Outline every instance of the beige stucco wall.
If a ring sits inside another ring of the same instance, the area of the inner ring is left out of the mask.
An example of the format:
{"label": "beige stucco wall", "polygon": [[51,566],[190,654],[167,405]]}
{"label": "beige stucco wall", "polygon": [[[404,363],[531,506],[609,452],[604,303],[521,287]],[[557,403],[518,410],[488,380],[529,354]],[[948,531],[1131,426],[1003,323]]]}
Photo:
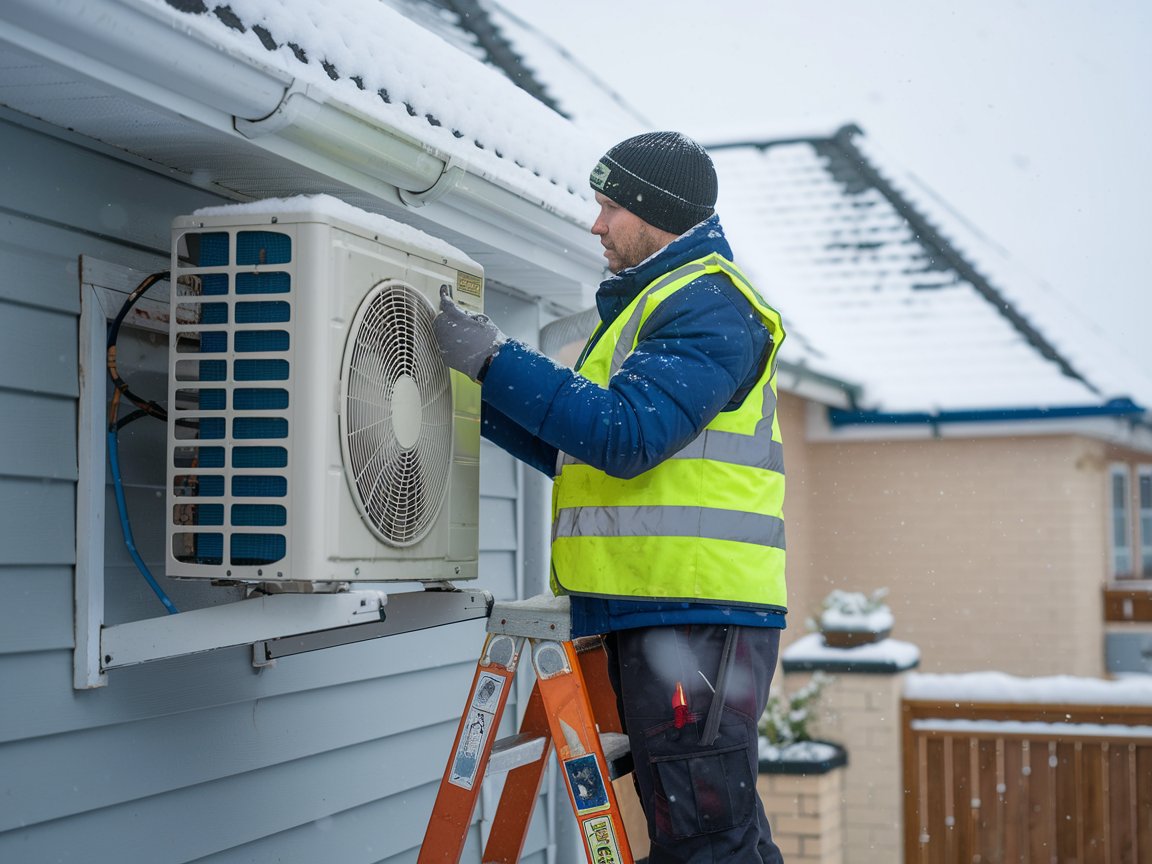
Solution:
{"label": "beige stucco wall", "polygon": [[813,602],[818,603],[825,594],[813,568],[812,544],[815,528],[821,523],[812,510],[813,496],[810,490],[812,479],[810,456],[812,449],[806,440],[806,422],[807,402],[791,394],[781,393],[778,402],[778,414],[784,443],[786,480],[785,513],[787,552],[787,573],[789,604],[788,626],[782,637],[782,648],[808,632],[803,625]]}
{"label": "beige stucco wall", "polygon": [[786,509],[789,552],[790,625],[785,644],[806,633],[804,620],[832,588],[867,592],[886,586],[896,623],[892,637],[918,644],[922,653],[921,671],[952,672],[991,669],[1022,675],[1070,674],[1095,676],[1104,674],[1101,593],[1107,559],[1105,502],[1107,457],[1103,444],[1081,437],[990,438],[841,443],[806,442],[797,399],[780,401],[789,488]]}

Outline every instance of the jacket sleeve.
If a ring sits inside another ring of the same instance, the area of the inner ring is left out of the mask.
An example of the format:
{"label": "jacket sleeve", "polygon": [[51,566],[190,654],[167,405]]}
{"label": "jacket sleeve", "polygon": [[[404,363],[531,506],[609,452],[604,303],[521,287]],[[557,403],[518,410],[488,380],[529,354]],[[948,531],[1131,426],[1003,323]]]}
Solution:
{"label": "jacket sleeve", "polygon": [[704,277],[678,291],[652,311],[637,346],[605,389],[583,378],[513,339],[502,346],[486,375],[482,394],[486,404],[532,437],[616,477],[634,477],[656,465],[691,441],[756,373],[769,341],[768,332],[745,299],[725,277]]}
{"label": "jacket sleeve", "polygon": [[521,461],[550,477],[554,476],[557,456],[557,448],[545,442],[525,429],[485,400],[482,402],[481,425],[482,435]]}

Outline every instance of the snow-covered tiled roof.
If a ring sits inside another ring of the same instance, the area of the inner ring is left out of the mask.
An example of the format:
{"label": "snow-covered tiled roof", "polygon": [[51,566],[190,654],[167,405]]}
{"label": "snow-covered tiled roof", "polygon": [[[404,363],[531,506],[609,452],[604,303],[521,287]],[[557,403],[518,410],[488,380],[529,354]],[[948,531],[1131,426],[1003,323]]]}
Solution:
{"label": "snow-covered tiled roof", "polygon": [[273,66],[314,89],[514,189],[527,189],[553,210],[579,220],[589,221],[591,195],[585,171],[600,156],[599,146],[564,117],[515,84],[499,66],[484,62],[488,48],[477,41],[474,32],[455,26],[455,13],[436,4],[395,0],[295,0],[139,0],[173,15],[175,24],[219,45],[224,51],[250,62]]}
{"label": "snow-covered tiled roof", "polygon": [[519,61],[515,80],[523,86],[524,79],[532,79],[536,86],[548,94],[549,102],[589,134],[599,140],[603,150],[632,134],[651,130],[651,126],[638,107],[630,104],[594,70],[586,67],[562,45],[501,5],[497,0],[476,0],[484,9],[492,24],[509,44]]}
{"label": "snow-covered tiled roof", "polygon": [[[9,43],[0,58],[13,73],[0,87],[0,102],[54,124],[247,197],[323,192],[350,195],[362,207],[383,202],[390,174],[374,170],[376,149],[398,138],[412,143],[403,158],[434,156],[433,180],[448,177],[451,162],[516,198],[484,198],[483,219],[519,219],[510,236],[531,238],[499,260],[510,282],[548,295],[557,269],[583,289],[600,260],[584,229],[595,212],[586,172],[604,150],[605,138],[639,118],[612,98],[611,90],[492,0],[76,0],[75,6],[14,0],[2,15],[42,40],[64,32],[54,67]],[[781,356],[786,363],[861,385],[861,407],[889,413],[1104,405],[1119,396],[1152,406],[1152,381],[1035,279],[1015,273],[997,249],[891,166],[859,130],[848,128],[832,135],[712,147],[721,179],[719,208],[741,263],[783,313],[791,335]],[[451,224],[445,232],[474,256],[504,254]],[[294,105],[304,105],[304,120],[339,118],[339,135],[312,121],[294,138],[276,138],[295,123]],[[411,177],[427,177],[426,165],[403,163]],[[533,220],[544,210],[554,220],[541,227]],[[346,141],[360,148],[342,163]],[[573,124],[537,96],[577,118]],[[466,180],[458,196],[474,203]],[[413,220],[423,212],[403,198]],[[420,197],[422,185],[402,190]],[[90,76],[107,69],[108,82]]]}
{"label": "snow-covered tiled roof", "polygon": [[827,370],[863,385],[862,408],[888,413],[1102,406],[1117,398],[1130,398],[1146,407],[1152,404],[1152,380],[1073,314],[1066,301],[1025,274],[1012,271],[997,249],[897,172],[856,127],[847,126],[832,136],[716,146],[710,150],[722,176],[720,210],[742,265],[758,277],[763,289],[807,343],[802,353],[785,343],[782,360],[819,363]]}

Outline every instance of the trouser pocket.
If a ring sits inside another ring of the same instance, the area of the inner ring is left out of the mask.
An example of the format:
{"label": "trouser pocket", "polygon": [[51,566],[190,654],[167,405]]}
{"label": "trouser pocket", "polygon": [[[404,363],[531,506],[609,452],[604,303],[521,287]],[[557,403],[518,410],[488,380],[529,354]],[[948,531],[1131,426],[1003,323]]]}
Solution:
{"label": "trouser pocket", "polygon": [[751,772],[746,744],[740,744],[689,753],[652,758],[656,830],[668,840],[677,840],[702,834],[728,830],[746,823],[753,814],[754,779]]}

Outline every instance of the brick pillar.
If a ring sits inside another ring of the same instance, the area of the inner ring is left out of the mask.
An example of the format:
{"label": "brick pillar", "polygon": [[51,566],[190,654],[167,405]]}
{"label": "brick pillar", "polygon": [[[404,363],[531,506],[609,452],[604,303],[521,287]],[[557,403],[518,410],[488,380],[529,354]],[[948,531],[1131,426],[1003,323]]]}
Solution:
{"label": "brick pillar", "polygon": [[843,767],[833,767],[820,773],[786,773],[768,772],[763,761],[756,785],[776,842],[788,864],[844,864],[843,818],[845,793]]}
{"label": "brick pillar", "polygon": [[835,680],[824,689],[816,706],[811,728],[814,737],[842,745],[848,753],[848,764],[844,771],[844,864],[899,864],[903,856],[903,798],[901,762],[901,700],[906,674],[919,664],[919,652],[915,645],[890,639],[853,648],[839,649],[826,647],[820,634],[810,634],[790,646],[783,654],[784,688],[788,693],[801,688],[817,670],[833,676]]}

